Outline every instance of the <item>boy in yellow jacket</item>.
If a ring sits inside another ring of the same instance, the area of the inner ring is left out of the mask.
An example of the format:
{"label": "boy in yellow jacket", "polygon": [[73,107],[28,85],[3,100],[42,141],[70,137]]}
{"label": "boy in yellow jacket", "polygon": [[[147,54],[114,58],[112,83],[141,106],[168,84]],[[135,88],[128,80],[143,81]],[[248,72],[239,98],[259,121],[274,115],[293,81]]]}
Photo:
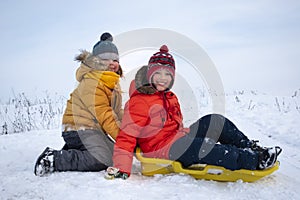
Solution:
{"label": "boy in yellow jacket", "polygon": [[118,49],[112,42],[112,36],[108,33],[103,33],[98,43],[94,45],[92,54],[86,51],[82,51],[75,59],[81,63],[76,73],[76,78],[79,83],[77,87],[71,94],[64,113],[62,121],[63,127],[62,134],[65,144],[62,150],[54,150],[47,147],[37,159],[34,170],[35,175],[39,176],[43,176],[55,171],[101,171],[112,165],[112,157],[114,141],[119,131],[119,127],[123,112],[121,107],[122,101],[119,80],[122,75],[122,69],[119,63]]}

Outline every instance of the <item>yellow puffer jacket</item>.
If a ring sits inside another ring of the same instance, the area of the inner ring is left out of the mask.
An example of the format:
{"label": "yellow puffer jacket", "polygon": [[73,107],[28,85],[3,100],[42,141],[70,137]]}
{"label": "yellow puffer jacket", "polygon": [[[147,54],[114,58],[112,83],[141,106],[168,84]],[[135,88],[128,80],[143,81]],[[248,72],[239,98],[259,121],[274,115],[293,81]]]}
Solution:
{"label": "yellow puffer jacket", "polygon": [[76,73],[76,77],[79,82],[79,84],[75,90],[71,93],[70,98],[67,102],[67,106],[62,120],[63,126],[63,131],[81,130],[88,129],[97,129],[102,130],[113,138],[116,139],[119,132],[119,128],[123,113],[122,106],[121,90],[120,88],[119,81],[120,75],[114,72],[109,71],[105,71],[106,67],[102,61],[98,62],[100,58],[96,58],[87,52],[82,53],[86,55],[79,55],[76,59],[82,62]]}

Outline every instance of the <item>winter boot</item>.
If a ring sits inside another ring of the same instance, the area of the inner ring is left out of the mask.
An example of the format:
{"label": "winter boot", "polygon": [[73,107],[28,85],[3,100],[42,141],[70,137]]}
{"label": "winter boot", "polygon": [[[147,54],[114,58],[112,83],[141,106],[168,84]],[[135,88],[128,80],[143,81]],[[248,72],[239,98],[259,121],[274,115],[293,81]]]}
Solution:
{"label": "winter boot", "polygon": [[54,171],[54,160],[53,149],[47,147],[41,154],[38,158],[35,164],[34,172],[36,176],[43,176],[48,174]]}
{"label": "winter boot", "polygon": [[258,165],[258,169],[261,170],[269,168],[273,166],[277,160],[278,155],[281,153],[282,149],[280,147],[276,146],[277,147],[264,148],[264,150],[260,151],[258,151],[259,157]]}

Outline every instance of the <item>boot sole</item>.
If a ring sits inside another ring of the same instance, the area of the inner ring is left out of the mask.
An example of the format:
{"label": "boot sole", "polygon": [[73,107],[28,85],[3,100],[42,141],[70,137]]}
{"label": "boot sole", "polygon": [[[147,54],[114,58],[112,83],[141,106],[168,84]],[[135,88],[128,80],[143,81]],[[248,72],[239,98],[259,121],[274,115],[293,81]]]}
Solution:
{"label": "boot sole", "polygon": [[37,159],[34,167],[34,173],[36,176],[40,176],[37,174],[37,167],[39,166],[40,162],[47,154],[46,154],[50,149],[48,146],[40,155]]}
{"label": "boot sole", "polygon": [[282,151],[282,148],[278,147],[280,146],[275,146],[274,149],[275,153],[274,157],[275,157],[273,160],[273,161],[269,166],[264,169],[267,169],[273,167],[277,160],[279,155]]}

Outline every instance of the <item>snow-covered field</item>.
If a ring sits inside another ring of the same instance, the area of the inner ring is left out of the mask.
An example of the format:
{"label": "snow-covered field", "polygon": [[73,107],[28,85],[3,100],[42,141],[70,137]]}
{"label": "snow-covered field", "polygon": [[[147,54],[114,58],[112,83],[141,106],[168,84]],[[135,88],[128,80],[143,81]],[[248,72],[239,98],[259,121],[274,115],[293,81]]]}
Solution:
{"label": "snow-covered field", "polygon": [[[300,184],[300,149],[299,145],[300,137],[300,122],[299,96],[289,97],[276,97],[263,94],[245,93],[236,93],[226,96],[226,116],[231,120],[252,139],[259,139],[261,144],[267,146],[278,145],[282,147],[283,151],[279,158],[281,164],[279,170],[267,177],[253,183],[235,182],[223,182],[196,180],[190,176],[181,174],[159,175],[152,177],[145,177],[140,174],[139,163],[135,160],[132,176],[127,180],[107,180],[103,178],[105,172],[73,172],[55,173],[45,177],[36,177],[33,173],[33,168],[36,158],[46,146],[60,149],[63,144],[60,129],[44,130],[37,130],[0,136],[0,199],[111,199],[137,200],[146,199],[203,199],[207,200],[212,199],[271,199],[275,200],[288,199],[300,199],[298,188]],[[201,115],[209,113],[209,105],[200,104]],[[187,123],[191,121],[188,117],[191,110],[183,106]]]}

